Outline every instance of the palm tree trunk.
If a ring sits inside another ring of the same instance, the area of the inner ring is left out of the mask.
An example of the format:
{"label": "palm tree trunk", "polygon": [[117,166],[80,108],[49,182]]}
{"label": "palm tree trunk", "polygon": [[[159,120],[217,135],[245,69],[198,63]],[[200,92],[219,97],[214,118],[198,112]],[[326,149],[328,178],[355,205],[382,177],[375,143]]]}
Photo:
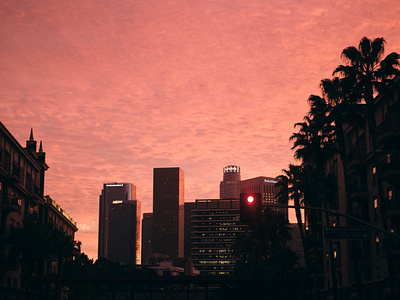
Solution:
{"label": "palm tree trunk", "polygon": [[310,269],[309,271],[310,266],[308,254],[307,249],[305,243],[305,238],[303,225],[300,207],[300,202],[297,196],[294,200],[296,218],[297,220],[297,225],[299,229],[301,239],[306,268],[307,274],[310,274]]}

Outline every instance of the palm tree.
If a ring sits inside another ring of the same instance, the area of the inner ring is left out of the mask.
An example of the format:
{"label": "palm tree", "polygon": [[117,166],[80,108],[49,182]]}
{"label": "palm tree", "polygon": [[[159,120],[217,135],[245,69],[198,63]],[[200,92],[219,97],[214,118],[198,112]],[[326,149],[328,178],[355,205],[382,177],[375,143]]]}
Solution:
{"label": "palm tree", "polygon": [[350,78],[354,83],[354,91],[360,98],[364,100],[367,108],[367,117],[370,134],[372,137],[372,149],[376,149],[376,126],[374,100],[374,92],[382,92],[386,90],[388,84],[393,77],[400,74],[399,65],[399,61],[400,57],[398,53],[393,52],[388,55],[382,61],[381,59],[384,53],[385,40],[382,38],[377,38],[373,40],[363,37],[360,42],[358,48],[351,46],[343,49],[342,56],[348,65],[341,65],[336,68],[333,74],[339,73],[344,77]]}
{"label": "palm tree", "polygon": [[[308,189],[305,192],[305,198],[309,198],[310,206],[318,206],[317,199],[320,199],[322,205],[326,210],[328,207],[328,199],[327,194],[328,182],[325,170],[325,166],[328,160],[333,154],[333,126],[328,118],[330,110],[330,107],[325,99],[315,95],[311,95],[308,100],[310,105],[310,110],[308,115],[304,118],[304,122],[296,123],[295,126],[299,128],[299,132],[292,135],[291,139],[294,143],[292,149],[295,149],[295,158],[301,160],[305,168],[309,174],[308,178],[316,183],[307,185]],[[334,298],[337,299],[337,285],[336,276],[334,268],[333,248],[330,239],[328,242],[332,281],[334,294]],[[317,225],[317,217],[314,211],[310,211],[309,214],[312,227],[312,232],[314,249],[316,252],[317,246],[317,232],[319,228]],[[330,224],[329,215],[325,214],[325,222],[328,227]],[[316,264],[321,263],[316,260]]]}
{"label": "palm tree", "polygon": [[277,198],[280,203],[288,203],[288,200],[293,200],[295,211],[297,223],[302,243],[303,250],[304,256],[307,272],[309,271],[309,263],[308,254],[306,250],[305,241],[305,236],[304,232],[302,216],[300,207],[303,196],[302,169],[302,165],[294,165],[290,164],[288,170],[284,169],[281,171],[284,173],[276,177],[277,182],[276,184],[279,188],[279,193],[277,194]]}
{"label": "palm tree", "polygon": [[[344,127],[347,124],[355,123],[357,119],[360,121],[364,106],[358,104],[359,97],[355,96],[353,88],[354,88],[354,79],[349,77],[342,78],[336,77],[332,79],[323,79],[321,82],[321,89],[327,102],[330,107],[330,111],[328,117],[328,121],[334,123],[333,132],[336,146],[335,149],[339,154],[343,170],[345,194],[345,202],[348,206],[347,211],[351,212],[350,193],[350,184],[347,165],[348,162],[346,153],[347,153],[345,140]],[[356,277],[358,293],[360,296],[361,286],[361,281],[359,273],[358,264],[356,263],[359,251],[355,251],[354,257],[355,261],[354,265]],[[334,260],[331,258],[331,269],[333,266]]]}

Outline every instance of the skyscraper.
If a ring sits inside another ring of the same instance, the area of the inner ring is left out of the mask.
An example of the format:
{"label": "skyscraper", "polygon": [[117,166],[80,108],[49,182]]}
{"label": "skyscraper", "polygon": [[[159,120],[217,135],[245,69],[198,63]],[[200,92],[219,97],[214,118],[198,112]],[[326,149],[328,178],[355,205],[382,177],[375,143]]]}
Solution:
{"label": "skyscraper", "polygon": [[163,259],[170,259],[184,257],[184,171],[177,167],[175,168],[155,168],[153,176],[153,253]]}
{"label": "skyscraper", "polygon": [[240,171],[240,167],[232,165],[223,168],[223,181],[220,182],[220,199],[239,199],[240,197],[240,182],[241,178]]}
{"label": "skyscraper", "polygon": [[107,258],[107,250],[108,228],[108,206],[112,204],[116,200],[127,200],[136,199],[136,186],[132,184],[128,183],[109,183],[103,185],[103,189],[101,194],[99,198],[99,227],[98,250],[98,258]]}
{"label": "skyscraper", "polygon": [[232,247],[235,244],[237,235],[246,231],[247,225],[240,223],[240,199],[197,199],[192,214],[192,225],[191,256],[194,268],[204,275],[233,275],[235,265],[238,259],[233,253]]}
{"label": "skyscraper", "polygon": [[187,202],[184,204],[185,214],[185,221],[184,240],[185,238],[184,247],[184,257],[186,258],[190,258],[191,256],[191,230],[192,222],[191,224],[192,211],[193,211],[195,207],[195,203],[193,202]]}
{"label": "skyscraper", "polygon": [[151,264],[150,259],[152,256],[152,244],[153,236],[152,238],[153,224],[153,213],[143,213],[142,226],[142,254],[141,252],[142,258],[142,265],[144,265]]}
{"label": "skyscraper", "polygon": [[116,262],[127,263],[131,265],[137,265],[141,264],[141,254],[140,256],[141,249],[140,245],[141,225],[141,206],[139,201],[135,200],[114,200],[108,207],[108,225],[107,250],[107,259]]}

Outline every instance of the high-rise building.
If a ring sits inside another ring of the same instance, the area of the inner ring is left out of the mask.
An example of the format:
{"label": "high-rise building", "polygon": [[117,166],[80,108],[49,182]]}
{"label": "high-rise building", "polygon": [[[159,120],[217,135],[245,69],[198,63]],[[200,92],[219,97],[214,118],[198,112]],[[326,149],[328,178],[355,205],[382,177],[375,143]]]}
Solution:
{"label": "high-rise building", "polygon": [[239,199],[240,197],[240,182],[241,178],[240,171],[240,167],[232,165],[224,167],[223,172],[223,179],[220,183],[220,199]]}
{"label": "high-rise building", "polygon": [[[263,205],[274,204],[285,204],[283,203],[279,203],[277,199],[277,195],[279,192],[279,187],[275,185],[277,182],[275,178],[267,177],[260,176],[260,177],[253,178],[240,181],[240,193],[260,193],[262,196],[262,201]],[[288,208],[272,208],[274,210],[281,213],[288,218]]]}
{"label": "high-rise building", "polygon": [[240,223],[240,199],[201,199],[196,201],[194,209],[192,211],[192,229],[191,256],[194,268],[202,274],[213,275],[232,275],[238,258],[233,255],[232,248],[236,240],[237,234],[245,232],[247,226]]}
{"label": "high-rise building", "polygon": [[141,251],[142,258],[142,265],[146,265],[150,264],[150,259],[152,256],[152,243],[153,217],[153,213],[143,213],[142,226],[142,253]]}
{"label": "high-rise building", "polygon": [[192,225],[191,220],[192,212],[195,207],[195,203],[193,202],[187,202],[184,204],[185,212],[185,216],[184,237],[185,241],[184,242],[184,257],[186,258],[190,258],[191,254],[191,227]]}
{"label": "high-rise building", "polygon": [[175,168],[154,168],[153,187],[153,251],[154,255],[166,260],[183,257],[184,255],[184,171],[177,167]]}
{"label": "high-rise building", "polygon": [[108,207],[108,221],[107,254],[107,259],[115,262],[126,263],[133,265],[137,265],[141,264],[141,257],[140,253],[141,249],[140,245],[141,225],[141,206],[139,201],[135,200],[114,200]]}
{"label": "high-rise building", "polygon": [[98,250],[98,258],[108,258],[107,251],[108,227],[108,206],[112,204],[115,200],[129,200],[136,199],[136,186],[132,184],[128,183],[108,183],[103,185],[103,189],[101,194],[99,198],[99,227]]}

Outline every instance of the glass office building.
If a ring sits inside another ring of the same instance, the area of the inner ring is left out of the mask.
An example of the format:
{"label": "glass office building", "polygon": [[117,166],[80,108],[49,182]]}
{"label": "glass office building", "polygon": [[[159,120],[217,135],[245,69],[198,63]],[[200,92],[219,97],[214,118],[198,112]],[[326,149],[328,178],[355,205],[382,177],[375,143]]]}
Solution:
{"label": "glass office building", "polygon": [[237,199],[203,199],[196,200],[194,209],[192,211],[192,232],[191,255],[193,266],[196,270],[200,271],[200,274],[217,275],[231,275],[233,273],[237,258],[232,255],[232,247],[236,240],[237,234],[245,232],[246,226],[240,223],[240,201]]}

